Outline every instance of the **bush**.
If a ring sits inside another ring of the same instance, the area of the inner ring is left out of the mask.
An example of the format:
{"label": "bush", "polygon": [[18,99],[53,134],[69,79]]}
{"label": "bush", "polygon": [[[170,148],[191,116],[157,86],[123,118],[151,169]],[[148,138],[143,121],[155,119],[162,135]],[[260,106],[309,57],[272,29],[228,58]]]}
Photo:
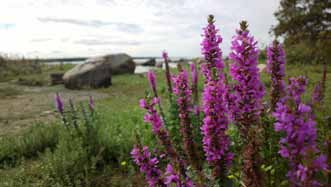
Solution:
{"label": "bush", "polygon": [[21,159],[28,158],[32,158],[36,156],[41,152],[42,152],[47,148],[54,148],[58,141],[58,126],[50,126],[42,124],[34,126],[23,134],[17,137],[4,137],[0,139],[0,168],[11,166],[15,166]]}

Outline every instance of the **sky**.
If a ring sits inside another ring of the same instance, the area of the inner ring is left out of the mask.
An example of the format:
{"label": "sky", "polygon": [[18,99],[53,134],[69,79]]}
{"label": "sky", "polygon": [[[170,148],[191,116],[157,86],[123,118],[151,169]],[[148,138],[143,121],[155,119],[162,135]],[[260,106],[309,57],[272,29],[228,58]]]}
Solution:
{"label": "sky", "polygon": [[163,50],[167,50],[170,56],[183,57],[200,57],[200,48],[202,29],[207,23],[207,17],[210,13],[215,16],[217,26],[223,39],[221,47],[225,56],[230,52],[231,40],[241,20],[247,20],[249,24],[249,29],[258,42],[259,47],[263,47],[272,41],[273,37],[269,33],[271,26],[277,23],[273,14],[278,9],[280,0],[0,0],[0,53],[29,57],[47,58],[64,57],[87,57],[115,53],[124,52],[132,56],[160,56]]}

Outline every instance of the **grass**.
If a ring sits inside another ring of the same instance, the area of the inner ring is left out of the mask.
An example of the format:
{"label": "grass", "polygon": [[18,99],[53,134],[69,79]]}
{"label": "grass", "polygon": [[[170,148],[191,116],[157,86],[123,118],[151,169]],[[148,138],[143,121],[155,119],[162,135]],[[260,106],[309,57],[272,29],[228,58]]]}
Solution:
{"label": "grass", "polygon": [[[75,171],[84,174],[84,179],[88,180],[90,185],[109,186],[144,186],[143,180],[140,175],[134,174],[134,169],[131,164],[130,151],[133,145],[136,141],[136,134],[140,135],[142,142],[146,145],[156,145],[150,131],[150,126],[143,122],[143,117],[144,111],[139,108],[138,103],[139,99],[144,97],[149,86],[145,76],[141,75],[119,75],[113,77],[113,86],[103,89],[99,89],[98,92],[109,94],[107,98],[96,101],[96,107],[98,111],[98,118],[95,124],[98,128],[97,137],[98,144],[102,145],[102,160],[103,165],[102,169],[97,166],[92,170],[90,165],[85,167],[86,171],[78,171],[79,167]],[[55,179],[54,175],[50,175],[45,176],[56,170],[54,167],[72,167],[72,163],[82,163],[81,157],[76,154],[84,155],[84,150],[77,149],[77,153],[73,148],[68,149],[68,147],[80,145],[79,139],[75,144],[71,144],[67,146],[60,146],[59,139],[60,136],[57,130],[61,125],[61,121],[57,121],[51,126],[43,124],[34,127],[29,131],[24,132],[18,137],[7,136],[0,139],[0,166],[2,162],[3,169],[0,169],[0,186],[41,186],[45,185],[45,181],[59,185],[58,181],[49,181]],[[287,65],[287,75],[293,76],[304,75],[309,78],[308,90],[303,98],[307,101],[310,101],[310,94],[315,84],[321,79],[322,65],[317,65],[313,66],[307,65]],[[328,69],[327,81],[324,107],[321,108],[316,115],[317,120],[323,127],[323,118],[328,115],[330,116],[331,104],[330,86],[331,80],[330,65]],[[157,74],[158,81],[157,82],[162,101],[167,109],[165,78],[162,71],[158,71]],[[58,67],[54,67],[39,74],[27,75],[26,77],[42,77],[46,78],[50,72],[59,71]],[[269,74],[261,73],[262,79],[267,88],[270,86]],[[20,94],[19,90],[9,90],[7,94],[0,92],[2,94],[10,96],[11,95]],[[66,166],[59,158],[66,158],[64,155],[70,156],[71,160]],[[325,132],[321,127],[320,133],[324,138]],[[69,173],[65,173],[60,177],[67,177]],[[198,88],[202,91],[202,83]],[[44,163],[53,163],[53,165],[48,165]],[[65,153],[60,151],[65,149]],[[59,147],[66,147],[62,149]]]}
{"label": "grass", "polygon": [[47,148],[54,148],[58,141],[58,126],[50,126],[43,124],[37,124],[30,129],[23,133],[19,136],[9,136],[0,138],[0,168],[12,167],[19,163],[23,159],[27,159],[32,158],[38,156],[39,152],[43,152]]}
{"label": "grass", "polygon": [[21,94],[22,92],[18,89],[14,87],[8,86],[4,86],[6,87],[0,87],[0,97],[13,97]]}

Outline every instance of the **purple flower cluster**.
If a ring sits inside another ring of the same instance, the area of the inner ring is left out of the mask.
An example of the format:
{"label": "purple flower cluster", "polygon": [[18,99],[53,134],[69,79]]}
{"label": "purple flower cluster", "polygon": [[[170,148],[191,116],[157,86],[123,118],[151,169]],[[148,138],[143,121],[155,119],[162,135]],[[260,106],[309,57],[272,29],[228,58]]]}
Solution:
{"label": "purple flower cluster", "polygon": [[89,96],[89,105],[88,103],[90,111],[92,111],[92,113],[95,109],[95,104],[94,100],[92,96]]}
{"label": "purple flower cluster", "polygon": [[148,101],[144,99],[140,99],[140,106],[145,109],[147,110],[147,112],[144,117],[144,120],[152,125],[152,130],[155,135],[159,140],[161,144],[165,147],[167,155],[171,158],[173,162],[179,165],[180,169],[181,169],[181,173],[184,173],[185,168],[185,164],[180,158],[178,154],[174,148],[173,147],[172,142],[169,136],[169,133],[165,127],[163,121],[155,108],[155,105],[159,104],[160,100],[157,98],[153,98],[152,101]]}
{"label": "purple flower cluster", "polygon": [[257,43],[251,35],[249,34],[247,22],[243,21],[240,24],[241,28],[237,31],[237,35],[233,37],[231,49],[233,49],[229,56],[232,61],[230,65],[230,74],[236,82],[233,86],[232,94],[231,99],[231,103],[229,104],[233,119],[238,126],[242,138],[245,143],[242,153],[243,163],[243,181],[246,186],[257,187],[263,186],[263,181],[260,169],[261,159],[259,155],[260,144],[260,139],[258,136],[260,127],[260,115],[263,108],[262,101],[265,92],[264,87],[260,79],[259,71],[257,67],[258,63],[258,56],[259,52],[257,47]]}
{"label": "purple flower cluster", "polygon": [[224,66],[221,55],[222,55],[219,45],[222,41],[221,37],[217,34],[218,30],[215,28],[213,16],[209,16],[207,27],[204,30],[204,38],[202,42],[202,53],[205,58],[205,63],[201,65],[206,79],[204,86],[202,104],[203,111],[205,116],[203,120],[203,124],[201,128],[203,136],[203,148],[208,162],[214,169],[214,175],[215,177],[224,179],[227,170],[226,166],[229,166],[232,160],[233,156],[229,149],[230,143],[229,137],[226,133],[229,122],[227,114],[226,105],[225,94],[227,91],[226,86],[224,83],[224,75],[222,72]]}
{"label": "purple flower cluster", "polygon": [[301,97],[304,92],[308,82],[306,78],[302,77],[291,78],[290,83],[287,89],[288,95],[278,102],[277,107],[273,115],[276,119],[275,128],[276,132],[285,132],[285,136],[280,141],[280,148],[279,152],[282,157],[288,159],[290,167],[288,174],[289,179],[294,186],[314,187],[320,185],[314,178],[317,172],[327,169],[326,156],[320,154],[316,142],[317,136],[316,123],[313,118],[311,107],[301,102]]}
{"label": "purple flower cluster", "polygon": [[285,84],[284,80],[285,74],[285,53],[282,45],[276,40],[275,40],[272,45],[270,45],[267,49],[267,70],[269,74],[271,74],[271,109],[273,112],[279,99],[285,95]]}
{"label": "purple flower cluster", "polygon": [[188,74],[186,70],[181,70],[177,76],[173,76],[173,81],[174,85],[173,92],[177,97],[178,110],[179,114],[180,124],[180,131],[183,138],[184,145],[184,149],[190,161],[196,169],[200,170],[201,168],[199,161],[200,160],[198,155],[196,146],[193,140],[193,129],[190,116],[190,112],[192,111],[192,92],[189,86]]}
{"label": "purple flower cluster", "polygon": [[55,104],[57,111],[61,114],[65,113],[64,112],[64,104],[60,95],[58,94],[60,93],[56,93],[55,98]]}
{"label": "purple flower cluster", "polygon": [[245,123],[246,120],[248,122],[246,118],[255,118],[254,120],[256,121],[261,111],[262,107],[262,99],[265,93],[263,84],[260,79],[259,71],[257,67],[258,63],[258,56],[259,52],[257,47],[257,43],[252,36],[250,36],[245,22],[241,22],[241,29],[237,31],[237,35],[233,38],[231,47],[232,51],[229,57],[233,62],[230,66],[230,74],[234,80],[238,82],[234,86],[234,90],[235,106],[231,109],[234,119],[239,122],[245,125],[249,126],[252,121],[249,121],[249,123]]}
{"label": "purple flower cluster", "polygon": [[312,95],[312,103],[313,105],[320,104],[322,102],[323,98],[323,91],[322,87],[321,82],[318,82],[316,86],[314,88]]}
{"label": "purple flower cluster", "polygon": [[172,91],[171,77],[169,65],[169,60],[168,53],[165,51],[163,51],[162,54],[163,60],[164,58],[165,66],[165,72],[167,84],[169,93],[173,92]]}
{"label": "purple flower cluster", "polygon": [[177,186],[175,187],[192,187],[194,186],[191,180],[187,178],[183,180],[181,180],[181,178],[180,174],[176,172],[171,164],[168,164],[166,169],[165,176],[165,184],[169,186],[173,186],[171,185],[174,184]]}
{"label": "purple flower cluster", "polygon": [[197,71],[195,63],[191,63],[190,66],[191,71],[192,85],[197,85],[198,83],[198,71]]}
{"label": "purple flower cluster", "polygon": [[166,186],[162,178],[162,174],[158,166],[159,161],[156,157],[152,157],[150,152],[149,151],[147,146],[141,147],[137,145],[136,144],[131,152],[132,158],[133,158],[135,163],[140,167],[140,171],[145,174],[146,178],[146,180],[149,186],[152,187]]}
{"label": "purple flower cluster", "polygon": [[191,89],[193,94],[193,98],[194,104],[198,104],[198,71],[196,67],[195,63],[191,63],[193,64],[190,64],[191,76],[192,82],[191,80],[192,84]]}
{"label": "purple flower cluster", "polygon": [[[296,104],[298,105],[301,101],[301,97],[304,93],[308,84],[308,79],[303,76],[301,76],[294,78],[290,78],[289,80],[289,84],[287,90],[287,96],[292,98],[295,103]],[[286,99],[287,97],[283,98]]]}
{"label": "purple flower cluster", "polygon": [[224,164],[228,165],[231,163],[233,155],[229,150],[230,142],[229,136],[225,133],[228,128],[229,120],[228,120],[224,97],[224,91],[226,90],[223,84],[219,81],[208,81],[205,85],[203,93],[203,110],[205,117],[203,120],[203,124],[201,128],[203,136],[203,146],[205,153],[207,161],[212,165],[217,166],[221,160]]}
{"label": "purple flower cluster", "polygon": [[[205,78],[200,108],[198,96],[198,72],[195,64],[190,65],[192,81],[190,85],[188,72],[180,65],[178,67],[179,73],[171,78],[168,62],[168,56],[166,52],[161,53],[166,65],[166,78],[171,102],[176,97],[178,116],[180,123],[180,133],[183,139],[184,147],[183,151],[175,149],[168,131],[164,115],[157,92],[155,74],[151,70],[146,74],[154,94],[152,99],[140,99],[140,106],[147,111],[144,117],[145,122],[151,123],[153,133],[164,148],[165,158],[169,161],[166,169],[161,171],[158,167],[158,157],[152,157],[147,147],[135,146],[131,153],[135,162],[146,176],[149,186],[179,186],[190,187],[195,185],[200,186],[205,186],[211,178],[216,181],[222,186],[225,182],[227,173],[235,155],[230,150],[231,141],[227,131],[230,123],[234,123],[238,127],[241,139],[243,143],[240,156],[242,160],[242,179],[244,186],[255,187],[265,186],[264,176],[261,170],[262,161],[261,152],[262,138],[268,139],[263,132],[261,116],[269,114],[263,111],[263,98],[265,94],[265,89],[260,78],[258,66],[258,59],[259,51],[256,42],[249,32],[247,22],[243,20],[232,41],[231,50],[229,57],[232,62],[230,66],[230,74],[233,81],[228,82],[223,70],[225,66],[222,57],[222,52],[219,46],[222,40],[214,23],[214,18],[211,14],[208,18],[208,24],[203,30],[202,52],[204,59],[201,65],[201,71]],[[290,168],[287,175],[292,187],[317,187],[322,185],[316,179],[317,174],[322,171],[328,171],[327,157],[322,154],[317,145],[317,130],[311,106],[303,103],[301,98],[305,91],[308,81],[305,77],[290,78],[288,87],[284,83],[285,71],[285,53],[281,44],[276,41],[267,48],[267,70],[271,77],[271,109],[277,121],[274,125],[276,131],[284,134],[279,143],[280,148],[279,153],[282,157],[288,160]],[[192,118],[192,110],[198,115],[200,110],[204,113],[201,127],[202,141],[202,147],[207,161],[212,170],[212,177],[205,175],[202,169],[203,164],[194,137],[193,119],[200,121],[199,117]],[[312,98],[313,103],[319,102],[322,98],[325,90],[326,69],[324,69],[322,81],[315,88]],[[193,166],[193,173],[189,172],[188,166]],[[189,178],[189,174],[193,174],[193,178]],[[156,111],[156,105],[160,107]]]}
{"label": "purple flower cluster", "polygon": [[219,45],[222,41],[222,39],[218,32],[219,31],[214,24],[214,17],[213,15],[209,15],[208,20],[208,25],[204,28],[204,32],[203,36],[204,36],[203,40],[201,44],[202,48],[202,53],[204,57],[205,63],[202,64],[202,71],[207,79],[210,79],[215,76],[213,75],[213,71],[218,71],[224,68],[224,65],[221,57],[222,55],[221,48],[220,50]]}
{"label": "purple flower cluster", "polygon": [[150,86],[156,98],[157,96],[156,81],[156,77],[154,72],[151,70],[147,72],[147,79],[149,80]]}
{"label": "purple flower cluster", "polygon": [[148,111],[145,115],[144,118],[145,122],[147,122],[151,124],[152,126],[153,133],[157,135],[164,126],[163,122],[161,118],[158,114],[157,110],[155,109],[155,105],[159,104],[160,100],[157,98],[153,98],[151,102],[148,103],[147,100],[143,99],[140,100],[140,107],[147,110]]}

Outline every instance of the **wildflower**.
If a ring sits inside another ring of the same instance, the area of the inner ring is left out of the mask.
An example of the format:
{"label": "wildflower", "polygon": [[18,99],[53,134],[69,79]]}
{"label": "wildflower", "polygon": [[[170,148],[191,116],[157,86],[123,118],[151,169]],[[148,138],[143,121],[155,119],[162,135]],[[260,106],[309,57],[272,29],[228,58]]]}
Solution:
{"label": "wildflower", "polygon": [[92,96],[89,96],[89,107],[90,111],[94,111],[95,107],[94,100]]}
{"label": "wildflower", "polygon": [[[156,77],[155,73],[151,70],[148,72],[147,73],[147,78],[150,84],[150,86],[154,94],[154,97],[157,98],[158,98],[158,95],[156,87]],[[163,120],[165,119],[165,115],[164,114],[163,109],[160,102],[158,102],[158,104],[161,116],[162,116]]]}
{"label": "wildflower", "polygon": [[191,65],[190,63],[191,74],[192,84],[191,89],[193,94],[193,98],[194,104],[196,104],[197,106],[198,100],[198,72],[196,66],[195,62],[194,64],[193,62]]}
{"label": "wildflower", "polygon": [[169,136],[169,132],[167,130],[164,125],[164,123],[160,116],[159,116],[157,111],[154,106],[160,102],[159,98],[154,98],[150,101],[143,99],[140,100],[140,104],[141,108],[148,110],[144,117],[144,120],[152,125],[152,130],[154,134],[158,139],[163,146],[165,147],[167,155],[171,158],[173,162],[180,166],[181,175],[182,173],[184,176],[185,172],[186,164],[181,160],[178,154],[174,148],[171,140]]}
{"label": "wildflower", "polygon": [[56,92],[55,99],[55,104],[57,111],[61,114],[65,113],[64,112],[64,105],[61,97],[58,92],[57,94]]}
{"label": "wildflower", "polygon": [[323,91],[322,87],[321,82],[318,82],[314,88],[313,90],[312,97],[312,101],[311,101],[313,105],[318,104],[320,104],[322,102],[323,96]]}
{"label": "wildflower", "polygon": [[192,164],[196,169],[201,170],[201,166],[200,164],[196,146],[193,140],[193,129],[190,116],[190,112],[192,109],[192,102],[191,95],[192,97],[192,92],[189,87],[188,75],[186,71],[182,69],[179,73],[178,75],[173,77],[174,86],[173,91],[176,96],[177,96],[177,100],[180,122],[180,131],[183,138],[184,145],[184,149],[189,159]]}
{"label": "wildflower", "polygon": [[155,109],[154,106],[158,104],[161,101],[157,98],[153,98],[151,102],[149,104],[145,99],[141,99],[140,102],[140,106],[148,111],[145,115],[144,117],[144,121],[150,123],[151,123],[152,127],[153,133],[158,134],[163,127],[164,129],[164,125],[162,120]]}
{"label": "wildflower", "polygon": [[276,106],[276,105],[280,98],[284,96],[285,92],[285,84],[284,80],[285,74],[285,53],[283,48],[281,44],[280,45],[276,39],[271,46],[267,47],[267,70],[270,75],[271,73],[271,109],[273,112]]}
{"label": "wildflower", "polygon": [[263,107],[262,103],[262,99],[264,95],[264,86],[260,80],[259,71],[257,67],[258,63],[258,48],[256,47],[257,43],[249,33],[247,29],[248,26],[246,21],[242,21],[240,24],[240,29],[236,31],[237,35],[233,37],[231,49],[230,58],[233,62],[230,66],[230,74],[236,83],[233,87],[234,94],[231,98],[233,99],[231,108],[232,116],[239,128],[241,136],[245,143],[242,154],[244,163],[243,170],[244,178],[243,176],[244,185],[252,187],[258,187],[262,186],[262,178],[260,170],[259,172],[260,165],[259,150],[260,144],[258,134],[260,122],[260,114]]}
{"label": "wildflower", "polygon": [[226,175],[227,170],[232,160],[233,156],[229,149],[230,143],[229,137],[226,133],[229,124],[226,107],[225,93],[227,92],[224,82],[224,75],[222,71],[224,66],[221,56],[222,54],[219,45],[222,40],[221,36],[217,34],[218,30],[214,24],[214,18],[211,14],[208,19],[208,25],[204,29],[204,38],[201,44],[202,46],[202,54],[204,55],[205,61],[201,67],[206,79],[204,86],[202,104],[202,110],[204,114],[203,124],[201,128],[203,136],[203,147],[207,161],[213,168],[213,174],[217,179],[224,180]]}
{"label": "wildflower", "polygon": [[319,81],[317,85],[314,88],[312,98],[312,104],[321,104],[323,100],[325,95],[326,83],[327,68],[326,63],[324,63],[323,68],[323,73],[321,81]]}
{"label": "wildflower", "polygon": [[156,82],[156,78],[155,73],[151,70],[147,72],[147,77],[149,81],[150,85],[151,88],[155,96],[156,97],[157,97]]}
{"label": "wildflower", "polygon": [[146,179],[149,186],[151,187],[166,186],[161,176],[161,172],[158,166],[159,161],[156,157],[152,157],[150,152],[149,151],[147,146],[142,147],[137,145],[136,144],[131,152],[131,155],[134,160],[135,163],[140,167],[140,171],[145,174]]}
{"label": "wildflower", "polygon": [[165,176],[165,181],[164,183],[169,186],[171,186],[171,184],[175,184],[178,187],[192,187],[194,186],[191,180],[187,178],[183,180],[181,180],[180,175],[176,172],[171,164],[168,164],[166,169]]}
{"label": "wildflower", "polygon": [[221,57],[222,55],[221,48],[220,50],[219,45],[222,41],[222,40],[221,36],[216,33],[219,31],[215,26],[214,23],[214,17],[213,15],[209,15],[208,19],[208,23],[207,27],[203,28],[204,32],[203,36],[204,36],[203,40],[201,44],[202,48],[202,54],[204,55],[205,63],[202,64],[202,71],[207,79],[211,79],[213,77],[212,73],[213,72],[215,67],[218,71],[224,68],[224,64]]}
{"label": "wildflower", "polygon": [[280,141],[280,148],[279,152],[282,157],[287,159],[289,162],[290,169],[287,175],[293,186],[308,186],[310,187],[321,186],[314,178],[317,172],[322,171],[327,169],[326,156],[320,155],[320,151],[318,149],[316,141],[317,137],[316,123],[313,118],[311,106],[303,104],[300,98],[305,91],[308,82],[305,77],[290,78],[290,84],[287,89],[288,95],[281,100],[277,105],[275,112],[273,114],[277,121],[275,124],[275,130],[278,132],[284,132],[285,136]]}
{"label": "wildflower", "polygon": [[169,62],[168,53],[165,51],[163,51],[162,54],[162,56],[164,60],[165,64],[165,69],[166,67],[165,71],[166,79],[168,88],[169,94],[172,93],[171,74],[170,76]]}
{"label": "wildflower", "polygon": [[290,78],[289,80],[289,84],[287,90],[287,92],[288,96],[292,98],[295,103],[296,104],[298,105],[301,101],[301,96],[305,91],[308,84],[308,79],[303,76],[301,76],[294,78]]}

